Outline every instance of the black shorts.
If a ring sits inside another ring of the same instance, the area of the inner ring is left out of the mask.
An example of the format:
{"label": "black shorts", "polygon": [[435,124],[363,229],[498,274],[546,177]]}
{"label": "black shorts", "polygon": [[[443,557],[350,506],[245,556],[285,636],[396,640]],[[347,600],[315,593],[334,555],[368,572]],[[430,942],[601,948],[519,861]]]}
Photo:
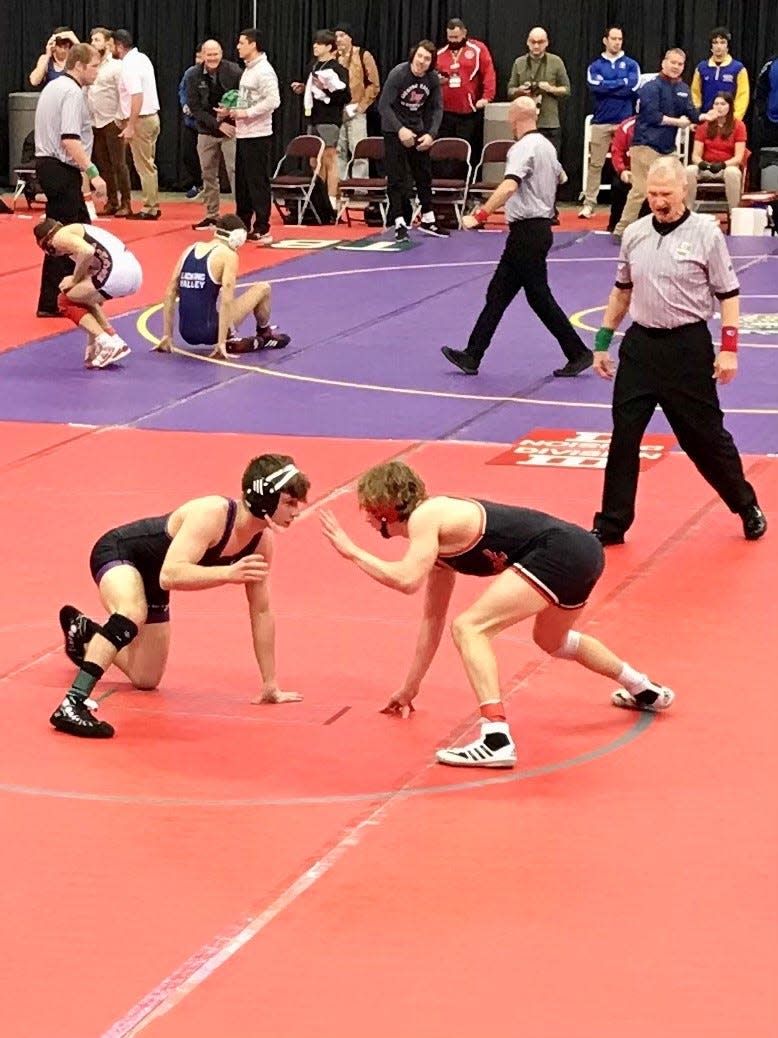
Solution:
{"label": "black shorts", "polygon": [[604,550],[599,540],[592,534],[580,528],[568,527],[550,530],[537,540],[531,549],[510,564],[556,606],[565,609],[577,609],[585,605],[592,590],[604,570],[605,560]]}
{"label": "black shorts", "polygon": [[112,530],[102,536],[95,544],[90,555],[89,564],[92,576],[98,586],[107,571],[118,565],[129,565],[136,569],[141,577],[148,609],[147,623],[160,623],[169,621],[169,592],[161,588],[159,583],[160,565],[133,557],[133,551],[123,539],[118,531]]}

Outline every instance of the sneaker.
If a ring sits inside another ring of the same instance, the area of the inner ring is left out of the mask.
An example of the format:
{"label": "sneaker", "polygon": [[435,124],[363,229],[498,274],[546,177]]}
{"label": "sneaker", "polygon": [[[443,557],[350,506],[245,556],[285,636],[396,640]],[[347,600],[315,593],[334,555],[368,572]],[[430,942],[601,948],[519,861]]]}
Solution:
{"label": "sneaker", "polygon": [[262,247],[268,247],[272,245],[274,241],[273,237],[268,233],[262,234],[256,231],[252,231],[247,234],[247,241],[253,242]]}
{"label": "sneaker", "polygon": [[434,222],[422,222],[418,225],[418,229],[422,232],[431,236],[444,238],[450,236],[450,231]]}
{"label": "sneaker", "polygon": [[152,211],[144,210],[129,213],[125,218],[131,220],[154,221],[161,219],[161,211],[157,209]]}
{"label": "sneaker", "polygon": [[624,534],[605,531],[596,527],[589,532],[598,539],[603,547],[615,545],[620,545],[625,543]]}
{"label": "sneaker", "polygon": [[291,340],[289,335],[278,332],[276,326],[269,326],[257,335],[260,349],[282,349],[286,347]]}
{"label": "sneaker", "polygon": [[656,712],[668,709],[674,701],[675,696],[673,691],[666,687],[652,683],[648,689],[634,695],[623,688],[618,689],[612,693],[611,700],[614,705],[621,708],[650,712]]}
{"label": "sneaker", "polygon": [[409,241],[409,231],[407,226],[403,224],[400,224],[395,226],[395,241],[398,243],[405,243]]}
{"label": "sneaker", "polygon": [[584,204],[579,212],[578,217],[580,219],[590,219],[594,214],[594,208],[588,204]]}
{"label": "sneaker", "polygon": [[565,378],[574,377],[593,365],[593,352],[588,350],[574,361],[569,361],[561,368],[553,370],[554,377],[561,378]]}
{"label": "sneaker", "polygon": [[186,199],[195,200],[202,190],[202,186],[192,186],[185,194]]}
{"label": "sneaker", "polygon": [[204,230],[217,226],[217,221],[213,218],[207,216],[196,223],[191,225],[193,230]]}
{"label": "sneaker", "polygon": [[59,611],[59,623],[64,636],[64,651],[68,658],[76,665],[80,667],[83,662],[85,650],[87,645],[98,629],[98,625],[75,607],[71,605],[65,605]]}
{"label": "sneaker", "polygon": [[130,347],[117,335],[106,336],[105,340],[101,342],[99,336],[97,341],[98,349],[91,363],[92,369],[101,369],[107,366],[115,363],[132,353]]}
{"label": "sneaker", "polygon": [[464,746],[447,748],[436,752],[437,761],[442,764],[459,767],[511,768],[516,764],[517,758],[516,749],[505,722],[487,722],[482,725],[481,736],[476,740]]}
{"label": "sneaker", "polygon": [[445,358],[457,367],[464,373],[470,375],[476,375],[478,372],[478,362],[465,350],[459,350],[448,347],[442,347],[441,351]]}
{"label": "sneaker", "polygon": [[762,537],[766,531],[767,527],[766,517],[757,504],[755,504],[739,513],[742,520],[744,537],[750,541],[755,541]]}
{"label": "sneaker", "polygon": [[106,722],[100,721],[91,712],[96,710],[98,705],[94,700],[88,699],[83,700],[75,696],[68,694],[57,709],[50,717],[50,722],[57,730],[76,736],[88,738],[111,738],[114,734],[114,728]]}

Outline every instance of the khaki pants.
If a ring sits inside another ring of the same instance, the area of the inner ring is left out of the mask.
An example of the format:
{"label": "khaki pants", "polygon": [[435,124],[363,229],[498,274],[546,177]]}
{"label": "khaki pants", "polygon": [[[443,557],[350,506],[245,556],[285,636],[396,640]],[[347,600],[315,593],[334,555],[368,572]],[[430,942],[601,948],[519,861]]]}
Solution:
{"label": "khaki pants", "polygon": [[[365,113],[359,113],[349,120],[345,120],[340,128],[337,150],[339,175],[340,180],[346,179],[348,163],[358,142],[367,137],[367,122]],[[369,177],[369,163],[364,160],[359,160],[353,165],[352,177],[361,179]]]}
{"label": "khaki pants", "polygon": [[700,176],[697,165],[686,166],[687,188],[686,204],[688,208],[693,211],[695,206],[698,179],[702,179],[704,183],[723,183],[727,202],[730,210],[739,205],[741,196],[742,172],[740,168],[735,166],[726,166],[724,170],[715,174],[708,173]]}
{"label": "khaki pants", "polygon": [[223,154],[231,189],[234,195],[235,189],[235,167],[236,145],[235,139],[221,135],[217,137],[198,133],[197,149],[202,175],[202,184],[207,217],[213,219],[219,216],[220,196],[220,162]]}
{"label": "khaki pants", "polygon": [[648,171],[651,165],[662,154],[647,146],[633,146],[629,151],[632,176],[632,187],[629,194],[620,220],[613,233],[621,237],[626,227],[636,220],[646,196],[646,181]]}
{"label": "khaki pants", "polygon": [[[134,135],[129,142],[134,164],[141,182],[143,210],[147,212],[157,212],[159,199],[157,167],[155,161],[156,142],[160,131],[159,115],[155,114],[140,116],[136,122]],[[126,126],[126,121],[122,124]]]}
{"label": "khaki pants", "polygon": [[590,129],[589,161],[585,191],[584,204],[595,208],[601,181],[602,170],[618,124],[596,124],[592,123]]}

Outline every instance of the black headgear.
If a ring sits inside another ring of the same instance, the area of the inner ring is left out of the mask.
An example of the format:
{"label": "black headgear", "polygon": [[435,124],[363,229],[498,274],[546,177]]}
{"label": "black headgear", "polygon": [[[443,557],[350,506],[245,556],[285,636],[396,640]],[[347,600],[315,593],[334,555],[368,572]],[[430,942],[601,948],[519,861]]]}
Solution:
{"label": "black headgear", "polygon": [[299,471],[294,465],[288,464],[266,476],[257,478],[244,492],[244,500],[251,514],[258,518],[263,519],[273,515],[279,503],[282,489]]}

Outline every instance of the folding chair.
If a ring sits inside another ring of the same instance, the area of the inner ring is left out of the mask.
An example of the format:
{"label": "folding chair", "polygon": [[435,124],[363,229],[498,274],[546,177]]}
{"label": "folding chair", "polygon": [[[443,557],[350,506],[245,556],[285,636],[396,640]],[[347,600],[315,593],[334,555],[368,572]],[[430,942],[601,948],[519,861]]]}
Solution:
{"label": "folding chair", "polygon": [[386,177],[377,177],[355,178],[351,175],[355,162],[362,160],[384,163],[384,137],[368,137],[357,142],[353,155],[348,167],[349,176],[340,182],[339,191],[338,220],[345,211],[347,224],[351,225],[350,209],[355,207],[353,203],[360,202],[373,203],[378,206],[385,228],[389,205]]}
{"label": "folding chair", "polygon": [[[271,196],[273,203],[280,215],[284,217],[284,209],[290,211],[290,203],[297,205],[297,224],[300,225],[305,212],[309,206],[315,183],[320,171],[325,144],[320,137],[313,135],[299,135],[290,141],[271,179]],[[310,162],[311,172],[281,173],[282,168],[289,160],[302,160],[303,164]],[[312,208],[317,222],[322,223],[319,214]]]}
{"label": "folding chair", "polygon": [[[583,202],[585,198],[585,189],[587,184],[590,161],[591,128],[594,117],[590,114],[585,117],[584,130],[582,174],[582,189],[579,195],[579,202]],[[610,175],[605,174],[606,166],[604,163],[598,195],[600,191],[610,192],[611,188]],[[611,158],[610,148],[605,157],[605,163],[609,163]]]}
{"label": "folding chair", "polygon": [[[471,171],[470,165],[471,157],[471,148],[468,142],[459,138],[440,138],[435,140],[429,151],[433,166],[432,193],[434,203],[449,205],[453,207],[457,218],[457,224],[461,227],[461,220],[467,200]],[[457,162],[465,166],[465,178],[435,178],[435,162]]]}
{"label": "folding chair", "polygon": [[[701,180],[698,177],[697,190],[694,205],[694,212],[715,214],[726,213],[726,233],[730,233],[731,221],[731,212],[726,197],[724,181]],[[746,193],[748,176],[748,164],[751,153],[746,147],[741,165],[741,196]]]}
{"label": "folding chair", "polygon": [[[476,201],[482,202],[491,195],[494,190],[502,181],[502,173],[507,157],[508,151],[516,141],[510,140],[496,140],[486,144],[483,148],[479,162],[474,171],[471,183],[468,188],[468,199],[475,195]],[[500,174],[499,179],[494,179],[485,173],[486,165],[500,165]]]}

